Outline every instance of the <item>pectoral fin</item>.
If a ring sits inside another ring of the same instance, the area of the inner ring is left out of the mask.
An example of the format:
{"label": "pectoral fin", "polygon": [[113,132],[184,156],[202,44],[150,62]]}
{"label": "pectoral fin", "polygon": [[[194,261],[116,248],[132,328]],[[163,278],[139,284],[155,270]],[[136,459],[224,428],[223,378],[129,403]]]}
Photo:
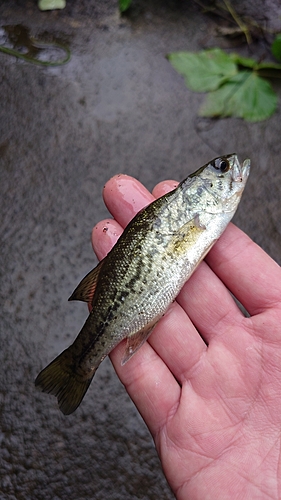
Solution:
{"label": "pectoral fin", "polygon": [[195,214],[193,218],[184,224],[175,234],[171,239],[167,248],[167,252],[171,252],[174,254],[179,254],[186,253],[189,248],[193,246],[201,235],[206,229],[205,225],[200,222],[199,214]]}
{"label": "pectoral fin", "polygon": [[98,265],[85,276],[76,288],[68,300],[78,300],[83,301],[88,303],[92,303],[93,298],[95,291],[98,279],[99,274],[103,264],[102,260]]}
{"label": "pectoral fin", "polygon": [[121,362],[122,367],[137,351],[144,343],[147,339],[156,325],[159,320],[158,317],[157,319],[147,325],[143,328],[137,332],[127,337],[127,343],[124,355]]}

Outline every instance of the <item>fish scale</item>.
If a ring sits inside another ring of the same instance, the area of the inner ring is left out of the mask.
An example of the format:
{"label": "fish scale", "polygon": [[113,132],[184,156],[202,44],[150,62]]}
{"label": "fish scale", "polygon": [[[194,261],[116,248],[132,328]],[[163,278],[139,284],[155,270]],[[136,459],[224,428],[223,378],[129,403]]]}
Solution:
{"label": "fish scale", "polygon": [[69,300],[83,300],[91,303],[92,309],[85,323],[75,341],[53,361],[39,373],[35,383],[38,388],[57,397],[60,409],[65,414],[71,414],[80,404],[100,363],[122,339],[128,338],[122,362],[124,365],[142,345],[198,265],[222,233],[233,216],[237,208],[249,174],[250,161],[246,159],[241,167],[236,155],[232,154],[216,158],[190,175],[173,190],[156,200],[138,213],[127,226],[115,245],[105,258],[85,277],[74,291]]}

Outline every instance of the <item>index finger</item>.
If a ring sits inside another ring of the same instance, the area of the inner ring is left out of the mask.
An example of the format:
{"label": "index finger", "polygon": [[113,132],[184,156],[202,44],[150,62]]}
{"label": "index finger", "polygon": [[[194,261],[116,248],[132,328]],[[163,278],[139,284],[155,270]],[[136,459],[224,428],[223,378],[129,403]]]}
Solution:
{"label": "index finger", "polygon": [[[120,226],[125,227],[136,214],[138,212],[143,208],[155,200],[155,198],[138,180],[130,176],[122,174],[118,174],[108,180],[104,187],[103,194],[104,202],[108,209]],[[115,196],[117,192],[119,196]]]}
{"label": "index finger", "polygon": [[103,191],[103,199],[108,209],[120,226],[124,228],[135,215],[143,208],[158,198],[177,187],[178,182],[173,180],[167,180],[159,183],[154,187],[152,194],[148,191],[140,181],[128,175],[122,174],[118,174],[109,179],[105,185]]}

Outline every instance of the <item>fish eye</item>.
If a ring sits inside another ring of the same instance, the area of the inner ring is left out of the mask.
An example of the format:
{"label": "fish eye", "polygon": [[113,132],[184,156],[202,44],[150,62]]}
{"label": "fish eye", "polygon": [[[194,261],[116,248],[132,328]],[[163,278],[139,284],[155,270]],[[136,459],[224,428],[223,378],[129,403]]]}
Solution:
{"label": "fish eye", "polygon": [[213,163],[213,167],[219,170],[223,173],[227,172],[229,170],[230,166],[229,161],[226,159],[217,158]]}

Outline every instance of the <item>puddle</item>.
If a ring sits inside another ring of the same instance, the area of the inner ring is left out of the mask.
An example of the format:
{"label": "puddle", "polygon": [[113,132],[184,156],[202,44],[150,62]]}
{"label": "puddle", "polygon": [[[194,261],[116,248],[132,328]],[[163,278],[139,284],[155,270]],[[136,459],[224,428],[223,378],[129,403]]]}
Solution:
{"label": "puddle", "polygon": [[58,66],[67,63],[70,59],[71,54],[68,47],[56,41],[47,42],[35,38],[30,35],[30,29],[20,24],[15,25],[5,25],[0,28],[0,51],[6,54],[23,60],[29,63],[46,66]]}

